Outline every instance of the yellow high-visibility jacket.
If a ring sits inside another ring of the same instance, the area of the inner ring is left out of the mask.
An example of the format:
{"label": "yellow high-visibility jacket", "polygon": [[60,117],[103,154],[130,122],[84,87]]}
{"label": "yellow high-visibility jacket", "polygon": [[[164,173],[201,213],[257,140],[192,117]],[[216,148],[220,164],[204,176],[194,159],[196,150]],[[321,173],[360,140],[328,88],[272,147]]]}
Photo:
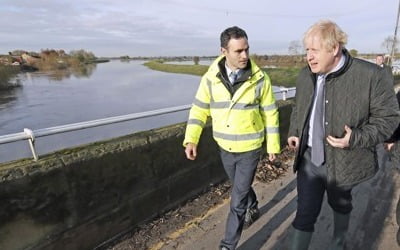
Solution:
{"label": "yellow high-visibility jacket", "polygon": [[266,137],[267,153],[280,153],[279,124],[279,116],[270,80],[267,74],[261,70],[252,60],[251,63],[251,74],[247,80],[238,88],[232,96],[221,80],[218,76],[220,70],[218,64],[225,57],[220,55],[211,65],[206,73],[202,78],[193,103],[190,112],[185,134],[184,146],[189,142],[197,144],[208,116],[212,118],[213,137],[219,146],[225,150],[231,152],[247,152],[261,147]]}

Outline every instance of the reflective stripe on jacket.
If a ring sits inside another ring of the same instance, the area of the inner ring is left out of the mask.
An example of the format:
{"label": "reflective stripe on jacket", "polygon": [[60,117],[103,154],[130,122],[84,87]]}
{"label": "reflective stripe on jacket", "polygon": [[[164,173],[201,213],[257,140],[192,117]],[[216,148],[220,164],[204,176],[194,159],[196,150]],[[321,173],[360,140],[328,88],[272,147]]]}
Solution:
{"label": "reflective stripe on jacket", "polygon": [[251,60],[251,74],[247,80],[238,88],[232,96],[218,76],[219,71],[218,62],[224,58],[220,55],[212,64],[207,72],[202,78],[198,89],[190,112],[185,134],[184,145],[189,142],[198,144],[199,139],[203,128],[209,115],[212,119],[213,136],[220,147],[229,152],[244,152],[260,148],[266,138],[268,153],[280,153],[279,125],[279,116],[270,80],[268,76]]}

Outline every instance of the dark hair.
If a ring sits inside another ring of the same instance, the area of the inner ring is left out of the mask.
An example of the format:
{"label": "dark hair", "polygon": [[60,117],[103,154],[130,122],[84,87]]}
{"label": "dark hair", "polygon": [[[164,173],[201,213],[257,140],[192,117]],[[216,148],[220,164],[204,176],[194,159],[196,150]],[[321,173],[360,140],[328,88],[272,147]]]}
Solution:
{"label": "dark hair", "polygon": [[242,29],[236,26],[234,26],[226,29],[222,32],[220,37],[221,47],[226,49],[228,45],[228,43],[231,39],[235,39],[244,38],[248,39],[246,32]]}

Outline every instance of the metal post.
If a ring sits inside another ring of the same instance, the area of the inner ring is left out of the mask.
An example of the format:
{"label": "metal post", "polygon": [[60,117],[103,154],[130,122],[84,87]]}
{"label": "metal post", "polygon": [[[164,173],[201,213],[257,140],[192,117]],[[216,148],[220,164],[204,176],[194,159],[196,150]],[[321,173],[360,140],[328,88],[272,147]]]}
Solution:
{"label": "metal post", "polygon": [[286,100],[287,98],[287,94],[289,90],[289,89],[285,87],[281,87],[280,90],[280,91],[282,94],[282,100]]}
{"label": "metal post", "polygon": [[392,47],[391,52],[391,61],[390,65],[393,65],[395,53],[395,51],[397,40],[397,34],[399,18],[400,10],[400,0],[399,1],[399,5],[398,10],[396,23],[395,30],[394,34]]}
{"label": "metal post", "polygon": [[32,130],[27,128],[24,128],[24,133],[28,135],[29,136],[31,137],[28,140],[30,147],[34,160],[35,161],[39,160],[38,159],[38,156],[35,150],[34,144],[35,142],[35,138],[34,134]]}

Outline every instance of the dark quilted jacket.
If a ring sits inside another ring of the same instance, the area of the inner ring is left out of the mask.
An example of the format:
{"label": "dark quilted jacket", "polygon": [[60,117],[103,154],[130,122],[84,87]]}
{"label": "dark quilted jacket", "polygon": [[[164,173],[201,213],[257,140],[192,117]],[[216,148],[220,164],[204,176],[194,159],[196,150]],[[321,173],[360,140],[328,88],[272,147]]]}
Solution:
{"label": "dark quilted jacket", "polygon": [[[386,142],[390,143],[399,141],[400,139],[400,123],[399,125],[396,130],[395,130],[393,134]],[[400,105],[400,91],[398,91],[396,95],[399,105]]]}
{"label": "dark quilted jacket", "polygon": [[[326,135],[331,135],[335,137],[344,137],[344,126],[348,125],[352,130],[350,141],[350,147],[346,149],[334,148],[325,141],[326,163],[328,174],[328,182],[339,185],[351,185],[356,184],[372,177],[377,172],[377,159],[375,146],[390,137],[400,121],[398,104],[395,95],[392,81],[382,69],[374,64],[351,57],[345,49],[346,62],[339,71],[329,74],[326,78],[326,96],[325,127]],[[309,112],[312,105],[316,76],[306,66],[299,74],[296,84],[296,100],[293,108],[288,136],[296,136],[300,138],[300,147],[294,165],[294,171],[297,171],[298,165],[307,146]]]}

